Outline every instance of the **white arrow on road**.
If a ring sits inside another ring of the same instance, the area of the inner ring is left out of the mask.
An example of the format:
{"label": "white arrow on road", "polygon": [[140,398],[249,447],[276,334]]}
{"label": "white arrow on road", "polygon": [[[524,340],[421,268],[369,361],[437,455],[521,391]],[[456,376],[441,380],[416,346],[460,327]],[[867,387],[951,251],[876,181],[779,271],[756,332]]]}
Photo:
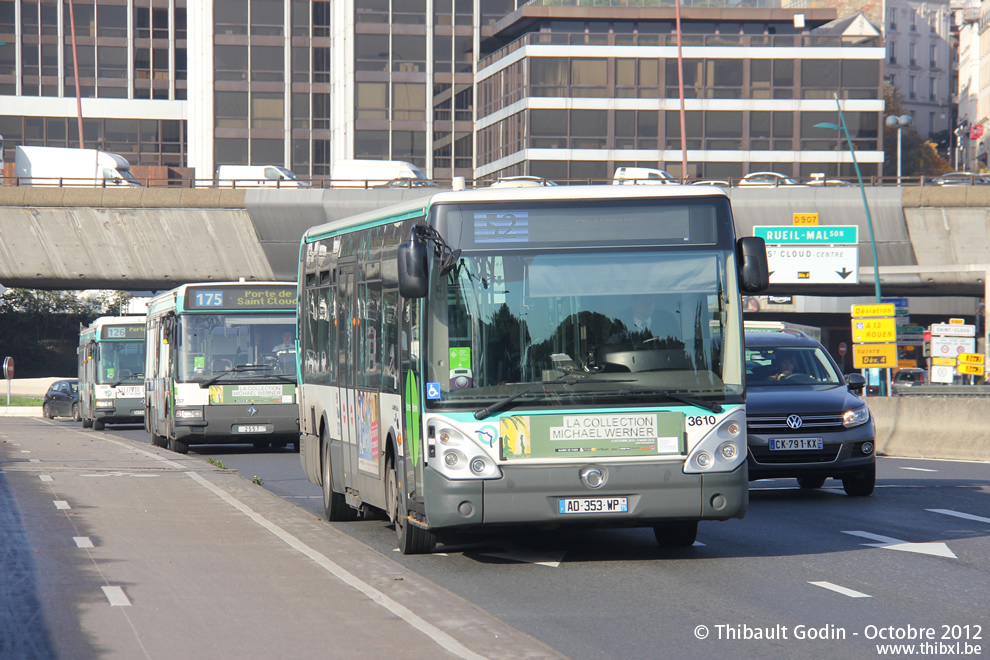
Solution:
{"label": "white arrow on road", "polygon": [[872,544],[862,544],[867,546],[888,549],[952,558],[958,558],[945,543],[938,542],[912,543],[893,538],[862,531],[844,531],[843,533],[874,540],[879,542]]}
{"label": "white arrow on road", "polygon": [[956,511],[944,509],[925,509],[928,511],[956,517],[990,524],[990,518],[983,517]]}

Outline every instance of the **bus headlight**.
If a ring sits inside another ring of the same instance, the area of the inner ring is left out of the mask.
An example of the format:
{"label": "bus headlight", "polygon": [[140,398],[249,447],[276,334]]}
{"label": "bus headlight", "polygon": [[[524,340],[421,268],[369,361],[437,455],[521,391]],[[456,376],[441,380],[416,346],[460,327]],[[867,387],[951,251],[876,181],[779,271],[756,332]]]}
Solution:
{"label": "bus headlight", "polygon": [[112,408],[115,406],[115,402],[111,399],[107,400],[101,399],[97,399],[95,402],[95,408]]}
{"label": "bus headlight", "polygon": [[501,477],[501,472],[495,462],[476,441],[466,434],[452,427],[436,425],[431,428],[437,441],[436,449],[439,460],[430,460],[429,465],[445,477],[452,480],[475,479],[491,479]]}
{"label": "bus headlight", "polygon": [[175,415],[176,419],[203,419],[203,409],[185,408],[179,408],[175,410]]}
{"label": "bus headlight", "polygon": [[691,449],[682,469],[687,474],[694,474],[706,472],[730,472],[738,468],[746,459],[745,410],[740,408],[730,413],[718,423]]}

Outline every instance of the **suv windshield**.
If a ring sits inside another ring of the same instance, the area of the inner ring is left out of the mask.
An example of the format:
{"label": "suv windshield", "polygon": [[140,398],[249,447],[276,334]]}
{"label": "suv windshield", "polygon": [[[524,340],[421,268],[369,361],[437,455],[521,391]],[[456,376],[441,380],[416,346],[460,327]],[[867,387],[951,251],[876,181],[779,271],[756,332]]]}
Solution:
{"label": "suv windshield", "polygon": [[844,381],[823,349],[819,347],[803,346],[782,346],[778,347],[765,346],[746,349],[746,373],[748,386],[774,386],[812,384],[841,385]]}

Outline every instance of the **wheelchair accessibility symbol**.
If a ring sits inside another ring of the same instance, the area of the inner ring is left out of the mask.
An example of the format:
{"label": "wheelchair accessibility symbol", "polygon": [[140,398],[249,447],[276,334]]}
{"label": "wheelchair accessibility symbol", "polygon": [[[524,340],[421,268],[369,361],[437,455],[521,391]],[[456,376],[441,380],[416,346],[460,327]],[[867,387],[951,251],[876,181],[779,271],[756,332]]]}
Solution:
{"label": "wheelchair accessibility symbol", "polygon": [[427,382],[426,398],[432,400],[437,400],[441,398],[440,386],[440,382]]}

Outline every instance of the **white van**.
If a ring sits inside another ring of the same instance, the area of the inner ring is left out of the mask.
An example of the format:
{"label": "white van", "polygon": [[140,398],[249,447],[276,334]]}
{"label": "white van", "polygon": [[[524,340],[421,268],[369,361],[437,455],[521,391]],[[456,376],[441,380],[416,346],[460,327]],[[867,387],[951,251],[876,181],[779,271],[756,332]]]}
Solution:
{"label": "white van", "polygon": [[217,170],[217,185],[221,187],[233,187],[237,188],[256,187],[281,187],[286,188],[309,187],[309,183],[298,180],[295,174],[283,167],[274,165],[220,165]]}
{"label": "white van", "polygon": [[620,167],[615,170],[612,185],[634,185],[636,184],[645,185],[679,184],[679,181],[669,173],[663,170],[637,167]]}
{"label": "white van", "polygon": [[331,175],[331,187],[357,187],[362,188],[384,186],[395,180],[418,180],[429,181],[428,177],[416,166],[406,161],[397,161],[350,159],[342,159],[334,162]]}

